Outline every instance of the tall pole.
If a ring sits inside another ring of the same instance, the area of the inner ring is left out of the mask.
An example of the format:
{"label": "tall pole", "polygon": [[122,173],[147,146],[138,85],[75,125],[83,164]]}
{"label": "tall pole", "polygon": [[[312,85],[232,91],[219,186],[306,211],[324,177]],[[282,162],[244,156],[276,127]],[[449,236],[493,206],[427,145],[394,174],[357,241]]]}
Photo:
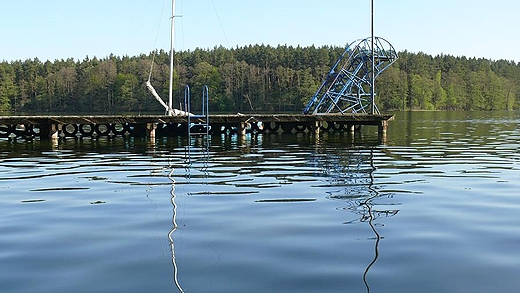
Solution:
{"label": "tall pole", "polygon": [[174,59],[174,43],[175,15],[175,0],[172,0],[172,4],[171,25],[171,30],[170,34],[171,38],[170,61],[170,69],[169,90],[168,111],[168,116],[173,116],[173,81]]}
{"label": "tall pole", "polygon": [[371,62],[372,64],[371,93],[371,103],[372,105],[371,110],[371,114],[375,114],[375,62],[375,53],[374,42],[375,44],[374,35],[374,0],[371,0],[371,48],[372,46],[371,52],[372,58]]}

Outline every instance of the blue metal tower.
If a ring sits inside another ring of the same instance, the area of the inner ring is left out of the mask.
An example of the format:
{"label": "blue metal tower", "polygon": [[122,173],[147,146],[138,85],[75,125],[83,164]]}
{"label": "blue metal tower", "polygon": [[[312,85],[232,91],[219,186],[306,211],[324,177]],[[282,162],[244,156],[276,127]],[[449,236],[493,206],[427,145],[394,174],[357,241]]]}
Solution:
{"label": "blue metal tower", "polygon": [[319,88],[303,111],[304,114],[351,113],[361,113],[380,114],[378,109],[373,100],[373,89],[376,77],[393,63],[399,57],[391,44],[383,38],[377,37],[369,37],[362,40],[358,40],[348,45],[343,53],[327,75]]}

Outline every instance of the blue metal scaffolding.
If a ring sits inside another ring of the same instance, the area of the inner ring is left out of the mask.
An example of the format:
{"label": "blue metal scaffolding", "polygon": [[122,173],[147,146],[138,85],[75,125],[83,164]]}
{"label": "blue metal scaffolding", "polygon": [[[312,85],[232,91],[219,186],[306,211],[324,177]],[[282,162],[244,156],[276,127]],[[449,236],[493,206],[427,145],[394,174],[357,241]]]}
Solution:
{"label": "blue metal scaffolding", "polygon": [[303,111],[304,114],[353,113],[361,113],[380,114],[373,98],[375,81],[376,77],[393,63],[399,57],[391,44],[383,38],[377,37],[368,37],[368,38],[356,41],[348,45],[343,53],[327,75],[319,88]]}

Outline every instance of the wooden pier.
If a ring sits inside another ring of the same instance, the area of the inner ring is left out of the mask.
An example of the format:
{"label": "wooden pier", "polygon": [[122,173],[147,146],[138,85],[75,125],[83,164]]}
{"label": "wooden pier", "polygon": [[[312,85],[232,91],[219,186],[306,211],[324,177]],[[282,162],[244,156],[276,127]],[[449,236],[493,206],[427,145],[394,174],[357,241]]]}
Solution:
{"label": "wooden pier", "polygon": [[367,125],[377,126],[380,139],[385,141],[388,124],[395,117],[391,115],[349,114],[320,114],[316,115],[296,114],[234,114],[228,115],[191,116],[189,120],[187,116],[141,115],[97,115],[89,116],[85,115],[63,116],[0,116],[0,138],[27,138],[54,139],[70,137],[135,136],[144,136],[148,137],[185,135],[187,133],[188,123],[200,125],[209,120],[210,133],[231,133],[244,134],[248,132],[260,133],[279,132],[309,132],[318,133],[322,131],[340,131],[353,133],[362,126]]}

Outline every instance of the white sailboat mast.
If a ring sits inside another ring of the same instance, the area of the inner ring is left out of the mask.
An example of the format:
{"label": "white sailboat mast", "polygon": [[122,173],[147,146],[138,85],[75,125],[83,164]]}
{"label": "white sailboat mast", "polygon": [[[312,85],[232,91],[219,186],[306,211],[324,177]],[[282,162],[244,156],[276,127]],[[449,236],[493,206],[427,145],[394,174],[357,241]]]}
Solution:
{"label": "white sailboat mast", "polygon": [[170,73],[169,86],[169,90],[168,109],[169,107],[168,115],[171,116],[173,115],[173,81],[174,59],[174,44],[175,22],[175,13],[176,1],[172,0],[172,4],[171,25],[171,31],[170,36],[171,40],[170,49]]}
{"label": "white sailboat mast", "polygon": [[151,83],[151,76],[153,71],[154,59],[152,59],[151,67],[150,72],[148,79],[145,84],[147,88],[151,93],[156,100],[164,107],[168,116],[186,115],[191,115],[190,113],[177,109],[173,109],[173,89],[174,51],[174,33],[175,25],[174,21],[175,15],[175,0],[172,0],[172,5],[171,28],[171,38],[170,61],[170,67],[169,90],[169,95],[168,106],[159,95]]}

